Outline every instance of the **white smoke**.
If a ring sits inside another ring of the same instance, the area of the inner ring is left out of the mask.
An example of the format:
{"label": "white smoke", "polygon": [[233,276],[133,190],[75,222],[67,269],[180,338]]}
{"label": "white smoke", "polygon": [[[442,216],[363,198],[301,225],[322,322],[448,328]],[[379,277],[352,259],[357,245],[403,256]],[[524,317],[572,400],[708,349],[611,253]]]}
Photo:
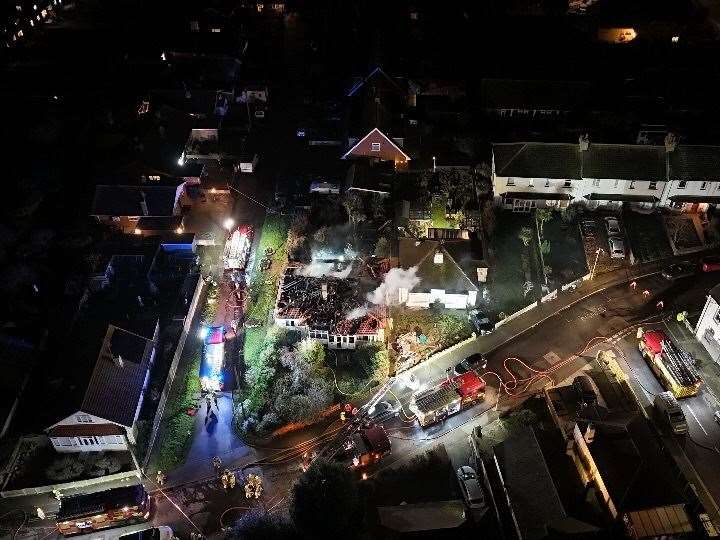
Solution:
{"label": "white smoke", "polygon": [[347,320],[351,320],[360,318],[365,316],[369,311],[367,307],[363,305],[355,308],[348,312],[345,317]]}
{"label": "white smoke", "polygon": [[334,270],[336,264],[332,263],[315,261],[302,267],[297,273],[300,275],[308,277],[318,277],[328,276],[342,279],[346,279],[352,271],[352,264],[348,264],[343,270],[338,271]]}
{"label": "white smoke", "polygon": [[368,301],[374,304],[383,305],[397,304],[399,301],[399,289],[405,289],[408,291],[412,290],[421,280],[417,275],[417,267],[412,267],[408,269],[396,268],[390,269],[385,276],[384,281],[373,291],[367,295]]}

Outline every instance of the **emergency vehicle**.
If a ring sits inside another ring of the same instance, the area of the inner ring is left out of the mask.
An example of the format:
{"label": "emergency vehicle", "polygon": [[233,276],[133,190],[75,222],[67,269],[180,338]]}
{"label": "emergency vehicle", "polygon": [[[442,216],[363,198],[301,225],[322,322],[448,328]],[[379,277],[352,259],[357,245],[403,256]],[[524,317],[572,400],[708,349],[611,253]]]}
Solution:
{"label": "emergency vehicle", "polygon": [[203,391],[222,391],[224,384],[224,356],[225,330],[224,326],[212,326],[203,329],[203,346],[200,370],[200,377],[201,387]]}
{"label": "emergency vehicle", "polygon": [[677,398],[693,396],[697,394],[703,381],[694,365],[692,356],[687,352],[677,346],[661,331],[654,330],[643,332],[639,342],[639,350],[664,388],[669,391]]}
{"label": "emergency vehicle", "polygon": [[474,405],[484,399],[485,382],[473,370],[459,375],[445,379],[426,389],[417,391],[412,395],[409,407],[418,419],[419,423],[423,427],[442,421],[449,416]]}
{"label": "emergency vehicle", "polygon": [[244,225],[238,227],[227,235],[223,256],[224,270],[244,270],[246,266],[249,256],[252,242],[252,228]]}

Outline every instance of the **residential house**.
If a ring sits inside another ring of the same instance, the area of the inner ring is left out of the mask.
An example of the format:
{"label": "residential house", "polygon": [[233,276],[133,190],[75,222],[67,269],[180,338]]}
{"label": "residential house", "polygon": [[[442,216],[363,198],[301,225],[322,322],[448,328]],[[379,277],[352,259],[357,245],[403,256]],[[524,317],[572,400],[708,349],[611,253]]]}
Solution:
{"label": "residential house", "polygon": [[567,115],[572,112],[581,111],[587,104],[591,87],[588,82],[580,81],[557,81],[498,79],[485,79],[481,80],[480,96],[481,106],[484,111],[503,118],[523,119],[554,118]]}
{"label": "residential house", "polygon": [[158,320],[144,326],[133,325],[131,331],[112,324],[108,325],[90,380],[80,407],[72,414],[53,424],[46,430],[54,448],[59,452],[79,452],[128,450],[128,444],[135,444],[138,418],[147,387],[150,370],[155,357],[155,346],[158,335]]}
{"label": "residential house", "polygon": [[715,285],[708,293],[705,304],[695,328],[695,334],[696,338],[705,348],[714,361],[720,363],[720,285]]}
{"label": "residential house", "polygon": [[415,268],[420,282],[410,290],[400,288],[399,295],[400,302],[410,307],[428,308],[433,302],[438,302],[448,309],[464,309],[475,306],[480,283],[485,281],[487,274],[487,265],[484,260],[481,242],[474,232],[456,229],[438,229],[428,228],[428,239],[401,238],[399,244],[399,265],[405,269]]}
{"label": "residential house", "polygon": [[540,430],[525,426],[493,448],[494,475],[504,489],[493,494],[492,500],[501,510],[498,515],[510,516],[509,523],[514,538],[521,540],[542,540],[552,538],[602,538],[600,527],[593,523],[595,517],[591,514],[583,503],[582,485],[572,473],[572,463],[565,451],[564,441],[558,430]]}
{"label": "residential house", "polygon": [[368,76],[356,82],[347,93],[349,104],[348,132],[347,139],[348,150],[343,154],[342,159],[352,159],[364,157],[379,161],[393,161],[397,166],[404,167],[411,158],[407,147],[416,132],[417,121],[412,118],[410,113],[415,103],[415,94],[409,81],[397,80],[387,75],[379,66],[373,70]]}
{"label": "residential house", "polygon": [[720,146],[694,145],[678,145],[671,141],[667,141],[668,155],[668,181],[662,197],[662,205],[690,212],[705,212],[710,205],[717,205],[720,201]]}
{"label": "residential house", "polygon": [[666,181],[666,151],[662,146],[593,144],[583,137],[579,144],[557,143],[502,143],[493,145],[492,177],[496,203],[504,208],[520,212],[529,211],[536,207],[564,207],[571,203],[581,203],[592,209],[601,206],[619,207],[624,203],[650,209],[660,202]]}
{"label": "residential house", "polygon": [[142,233],[136,231],[139,220],[144,217],[164,217],[173,216],[179,213],[178,202],[185,186],[157,186],[109,185],[97,185],[90,214],[104,224],[120,229],[126,233]]}
{"label": "residential house", "polygon": [[390,194],[396,179],[396,171],[392,162],[387,162],[373,163],[368,159],[359,159],[353,161],[348,169],[345,184],[346,191],[354,191],[362,193],[371,193],[386,196]]}
{"label": "residential house", "polygon": [[310,339],[318,341],[333,349],[353,349],[365,343],[385,340],[386,316],[381,308],[368,308],[360,281],[354,278],[343,277],[350,267],[334,270],[334,264],[317,262],[312,265],[323,265],[327,273],[319,277],[302,275],[303,268],[291,268],[286,271],[281,282],[274,312],[275,325],[297,330]]}

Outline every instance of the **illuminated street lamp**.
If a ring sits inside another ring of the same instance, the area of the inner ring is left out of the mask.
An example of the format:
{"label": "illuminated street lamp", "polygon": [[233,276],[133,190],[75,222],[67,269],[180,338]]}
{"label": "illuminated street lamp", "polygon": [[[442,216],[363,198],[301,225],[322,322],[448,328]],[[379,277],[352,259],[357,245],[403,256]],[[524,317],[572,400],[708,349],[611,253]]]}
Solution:
{"label": "illuminated street lamp", "polygon": [[199,331],[198,333],[198,337],[202,340],[203,340],[208,336],[209,332],[209,331],[208,327],[204,326],[202,326]]}
{"label": "illuminated street lamp", "polygon": [[232,218],[229,217],[225,219],[223,223],[223,227],[228,230],[230,230],[233,226],[235,222],[234,221]]}
{"label": "illuminated street lamp", "polygon": [[185,162],[185,158],[184,151],[179,158],[177,163],[178,163],[179,166],[184,166]]}

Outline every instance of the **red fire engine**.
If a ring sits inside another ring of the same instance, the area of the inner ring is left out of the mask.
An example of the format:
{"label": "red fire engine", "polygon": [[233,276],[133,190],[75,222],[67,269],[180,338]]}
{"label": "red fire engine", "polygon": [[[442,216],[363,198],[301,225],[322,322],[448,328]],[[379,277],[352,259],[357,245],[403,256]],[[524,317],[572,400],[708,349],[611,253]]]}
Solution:
{"label": "red fire engine", "polygon": [[425,427],[431,424],[442,421],[447,417],[473,405],[484,399],[485,383],[473,370],[463,374],[440,381],[431,387],[414,393],[409,406],[410,410],[416,415],[421,426]]}
{"label": "red fire engine", "polygon": [[678,398],[693,396],[697,394],[702,383],[702,380],[694,365],[692,355],[677,346],[661,331],[645,331],[639,341],[640,351],[663,386]]}

